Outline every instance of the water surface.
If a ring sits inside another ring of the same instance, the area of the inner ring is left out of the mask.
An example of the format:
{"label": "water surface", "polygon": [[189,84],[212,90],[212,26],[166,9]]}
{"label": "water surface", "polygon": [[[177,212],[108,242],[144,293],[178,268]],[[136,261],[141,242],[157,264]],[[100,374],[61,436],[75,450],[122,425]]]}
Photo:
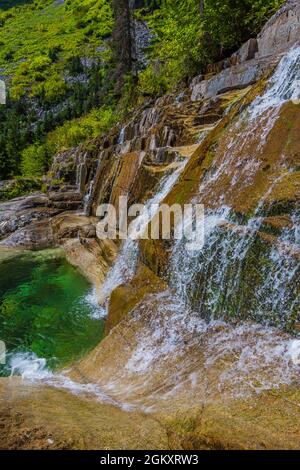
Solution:
{"label": "water surface", "polygon": [[47,360],[47,366],[53,369],[67,364],[78,358],[97,345],[102,338],[104,322],[90,284],[77,270],[68,263],[60,250],[46,250],[41,252],[31,253],[20,253],[13,256],[0,255],[0,339],[5,342],[8,354],[7,366],[0,365],[0,375],[7,375],[10,371],[9,364],[13,355],[20,353],[33,353],[37,356]]}

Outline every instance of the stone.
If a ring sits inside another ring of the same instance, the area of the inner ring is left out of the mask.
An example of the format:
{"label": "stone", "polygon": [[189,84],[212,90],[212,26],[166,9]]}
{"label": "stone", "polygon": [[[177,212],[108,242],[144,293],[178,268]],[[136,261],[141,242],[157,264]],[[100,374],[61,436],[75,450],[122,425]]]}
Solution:
{"label": "stone", "polygon": [[274,66],[276,62],[271,62],[271,60],[264,61],[264,60],[259,61],[256,59],[252,59],[232,67],[226,69],[209,80],[205,80],[196,85],[192,90],[191,101],[197,101],[211,98],[231,90],[236,90],[246,88],[256,82],[269,70],[271,66]]}
{"label": "stone", "polygon": [[42,250],[48,248],[54,247],[54,240],[52,231],[51,226],[49,220],[42,220],[44,221],[36,222],[32,223],[16,231],[0,243],[0,245],[5,247],[12,248],[20,248],[30,250]]}
{"label": "stone", "polygon": [[236,58],[236,64],[244,63],[245,62],[255,58],[255,56],[258,51],[258,43],[257,39],[253,38],[250,38],[239,50],[236,54],[232,56]]}
{"label": "stone", "polygon": [[134,277],[131,282],[120,286],[113,291],[109,301],[108,314],[105,326],[105,333],[108,334],[122,319],[126,318],[126,315],[140,302],[141,302],[146,295],[156,293],[162,291],[167,288],[167,284],[161,279],[154,274],[151,270],[141,263],[140,263],[137,269],[136,275]]}
{"label": "stone", "polygon": [[298,0],[288,0],[279,10],[266,24],[257,38],[258,44],[258,51],[256,57],[259,58],[266,57],[272,55],[285,53],[292,47],[299,42],[300,32],[300,4]]}
{"label": "stone", "polygon": [[192,81],[190,86],[191,92],[191,100],[195,101],[209,98],[229,90],[244,88],[258,81],[265,73],[273,68],[279,61],[282,55],[295,45],[300,43],[300,3],[296,0],[290,0],[284,4],[282,8],[270,19],[256,39],[253,38],[246,42],[231,58],[229,62],[232,66],[228,68],[228,63],[222,62],[214,72],[220,72],[204,81],[202,76],[197,77]]}

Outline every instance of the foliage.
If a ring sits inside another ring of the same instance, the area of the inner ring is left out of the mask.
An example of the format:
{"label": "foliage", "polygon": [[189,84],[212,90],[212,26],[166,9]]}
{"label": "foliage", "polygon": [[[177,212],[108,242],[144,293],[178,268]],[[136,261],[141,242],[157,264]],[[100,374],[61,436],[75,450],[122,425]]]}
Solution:
{"label": "foliage", "polygon": [[[0,0],[0,70],[6,81],[9,92],[6,106],[0,106],[0,180],[20,175],[41,175],[47,170],[56,151],[75,146],[87,139],[104,132],[129,110],[141,102],[144,96],[159,96],[190,77],[206,71],[208,65],[229,55],[250,37],[255,35],[271,14],[282,4],[283,0],[143,0],[133,2],[128,0],[26,0]],[[149,65],[137,75],[132,15],[132,5],[144,7],[134,14],[145,19],[152,30],[154,39],[149,52]]]}
{"label": "foliage", "polygon": [[24,176],[40,175],[45,173],[49,166],[54,155],[58,152],[74,147],[87,140],[95,137],[109,130],[117,121],[118,115],[113,107],[105,107],[94,109],[83,117],[67,121],[63,125],[48,133],[45,138],[43,143],[36,143],[29,146],[24,149],[21,154],[21,171]]}
{"label": "foliage", "polygon": [[9,94],[6,107],[0,105],[0,179],[9,178],[20,173],[36,175],[42,173],[50,162],[51,155],[39,150],[44,143],[46,135],[69,120],[73,120],[87,114],[91,109],[102,104],[107,93],[106,70],[110,57],[109,49],[106,44],[106,38],[110,35],[112,26],[112,14],[109,0],[68,0],[64,2],[49,0],[37,0],[30,2],[14,2],[8,9],[8,3],[0,0],[0,70],[6,81]]}
{"label": "foliage", "polygon": [[168,0],[160,0],[159,7],[148,11],[148,21],[155,34],[155,39],[150,56],[151,60],[150,69],[141,73],[140,80],[140,87],[142,92],[156,94],[160,93],[162,88],[166,90],[173,87],[179,81],[205,71],[208,64],[221,59],[235,50],[245,41],[259,31],[262,25],[275,10],[282,4],[284,0]]}
{"label": "foliage", "polygon": [[6,201],[18,197],[28,194],[35,191],[40,191],[42,184],[41,179],[37,178],[20,178],[20,177],[13,180],[5,182],[0,188],[0,201]]}

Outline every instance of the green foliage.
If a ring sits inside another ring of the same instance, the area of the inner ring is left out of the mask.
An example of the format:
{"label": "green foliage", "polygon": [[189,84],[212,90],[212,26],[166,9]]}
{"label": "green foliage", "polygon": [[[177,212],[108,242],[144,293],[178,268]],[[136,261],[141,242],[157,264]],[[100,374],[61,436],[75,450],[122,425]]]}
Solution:
{"label": "green foliage", "polygon": [[[75,119],[85,115],[95,107],[101,105],[107,93],[107,86],[105,82],[110,52],[104,41],[111,33],[112,23],[112,14],[109,0],[68,0],[64,2],[49,0],[36,0],[24,2],[10,2],[10,9],[7,2],[0,1],[0,69],[6,80],[9,94],[6,106],[0,106],[0,180],[20,174],[31,175],[40,174],[47,169],[50,157],[44,150],[45,135],[63,125],[66,121]],[[89,133],[85,129],[84,136]]]}
{"label": "green foliage", "polygon": [[21,154],[21,171],[23,176],[37,176],[41,175],[46,172],[47,166],[47,153],[44,147],[40,145],[36,144],[32,144],[24,149]]}
{"label": "green foliage", "polygon": [[41,179],[37,178],[20,178],[20,177],[13,180],[7,182],[2,186],[0,188],[0,201],[6,201],[18,197],[28,194],[35,191],[39,191],[41,188]]}
{"label": "green foliage", "polygon": [[63,125],[48,133],[45,138],[43,143],[36,143],[29,146],[24,149],[21,154],[21,171],[23,176],[36,176],[44,174],[48,168],[53,156],[58,152],[74,147],[87,140],[95,137],[109,130],[118,120],[118,114],[113,107],[104,106],[100,108],[94,109],[83,117],[67,121]]}
{"label": "green foliage", "polygon": [[283,2],[283,0],[160,0],[159,8],[155,8],[148,17],[149,23],[155,34],[155,38],[150,56],[151,60],[150,70],[142,72],[140,76],[140,88],[143,93],[157,95],[163,88],[167,90],[171,88],[181,80],[188,78],[198,73],[204,72],[209,64],[225,57],[236,49],[250,37],[256,34],[267,19]]}
{"label": "green foliage", "polygon": [[[149,54],[149,66],[140,73],[137,81],[136,66],[132,51],[132,23],[128,0],[66,0],[62,2],[58,0],[0,0],[0,69],[7,82],[9,94],[6,106],[0,106],[0,180],[20,175],[41,175],[47,170],[56,151],[72,147],[107,130],[128,110],[139,104],[143,96],[158,96],[170,90],[180,82],[206,71],[208,64],[224,58],[238,48],[248,38],[255,35],[271,14],[282,4],[284,0],[149,0],[134,2],[145,7],[136,14],[144,17],[155,35]],[[112,42],[105,41],[112,33]]]}
{"label": "green foliage", "polygon": [[94,109],[83,117],[66,122],[63,126],[59,127],[47,135],[46,144],[48,154],[54,155],[56,152],[76,146],[88,139],[93,138],[109,130],[117,121],[118,116],[113,107],[103,106],[105,107]]}
{"label": "green foliage", "polygon": [[139,89],[141,93],[145,95],[156,96],[162,95],[168,88],[169,82],[166,75],[163,72],[162,67],[161,69],[157,63],[156,68],[152,67],[148,67],[139,74]]}
{"label": "green foliage", "polygon": [[112,15],[108,0],[67,0],[63,2],[48,0],[36,0],[19,7],[15,7],[0,13],[0,42],[1,46],[0,53],[0,68],[4,68],[7,75],[13,73],[13,80],[10,93],[13,98],[18,98],[23,94],[40,95],[42,89],[39,85],[42,81],[47,89],[55,86],[58,75],[63,82],[64,78],[65,64],[75,56],[101,58],[102,54],[96,50],[101,44],[102,40],[110,33],[112,25]]}

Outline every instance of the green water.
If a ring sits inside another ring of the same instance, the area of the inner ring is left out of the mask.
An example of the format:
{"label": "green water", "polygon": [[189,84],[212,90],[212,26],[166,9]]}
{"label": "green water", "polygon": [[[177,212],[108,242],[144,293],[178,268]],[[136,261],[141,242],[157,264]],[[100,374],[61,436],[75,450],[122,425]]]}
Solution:
{"label": "green water", "polygon": [[[0,340],[4,341],[10,358],[12,353],[21,352],[33,352],[39,357],[47,359],[48,366],[52,369],[69,363],[78,358],[98,344],[103,335],[104,320],[100,318],[100,311],[95,303],[91,302],[91,286],[81,274],[67,262],[59,250],[47,250],[43,252],[22,254],[12,257],[0,256]],[[8,366],[0,366],[0,376],[9,373]]]}

